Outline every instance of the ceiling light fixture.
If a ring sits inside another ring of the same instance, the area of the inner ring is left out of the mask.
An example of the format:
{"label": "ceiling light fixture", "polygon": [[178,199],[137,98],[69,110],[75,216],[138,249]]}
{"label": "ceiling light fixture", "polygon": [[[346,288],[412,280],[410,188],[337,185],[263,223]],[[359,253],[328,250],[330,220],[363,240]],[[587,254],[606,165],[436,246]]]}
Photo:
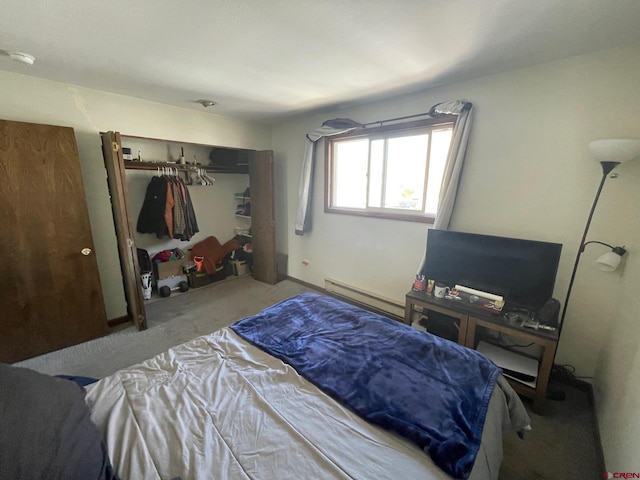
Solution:
{"label": "ceiling light fixture", "polygon": [[197,100],[197,102],[198,103],[199,103],[205,108],[213,106],[216,104],[214,101],[203,99]]}
{"label": "ceiling light fixture", "polygon": [[13,60],[30,66],[34,64],[35,58],[35,57],[29,54],[22,52],[6,52],[9,57]]}

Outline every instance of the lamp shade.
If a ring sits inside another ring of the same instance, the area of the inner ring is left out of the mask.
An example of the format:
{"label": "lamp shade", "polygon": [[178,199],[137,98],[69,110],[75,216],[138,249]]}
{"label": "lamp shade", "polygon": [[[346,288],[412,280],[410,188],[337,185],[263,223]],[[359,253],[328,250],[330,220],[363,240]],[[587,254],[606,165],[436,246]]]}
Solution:
{"label": "lamp shade", "polygon": [[620,254],[611,251],[604,254],[597,258],[595,262],[599,269],[603,271],[611,272],[617,269],[621,261],[622,257]]}
{"label": "lamp shade", "polygon": [[597,161],[602,162],[607,162],[622,163],[640,156],[640,139],[603,139],[593,141],[589,143],[589,148],[590,152]]}

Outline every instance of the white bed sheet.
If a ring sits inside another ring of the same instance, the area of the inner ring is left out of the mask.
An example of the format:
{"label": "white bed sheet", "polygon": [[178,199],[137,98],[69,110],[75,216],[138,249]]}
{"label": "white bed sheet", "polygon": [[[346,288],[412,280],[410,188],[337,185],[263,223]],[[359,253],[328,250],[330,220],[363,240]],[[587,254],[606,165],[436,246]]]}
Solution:
{"label": "white bed sheet", "polygon": [[[192,340],[140,364],[120,371],[88,387],[86,399],[92,410],[92,418],[105,437],[112,462],[122,479],[234,479],[369,478],[398,480],[406,478],[445,479],[449,478],[415,445],[360,418],[301,377],[293,368],[244,341],[227,327],[212,334]],[[502,456],[502,432],[511,428],[508,405],[503,388],[494,389],[482,442],[471,479],[497,478]]]}

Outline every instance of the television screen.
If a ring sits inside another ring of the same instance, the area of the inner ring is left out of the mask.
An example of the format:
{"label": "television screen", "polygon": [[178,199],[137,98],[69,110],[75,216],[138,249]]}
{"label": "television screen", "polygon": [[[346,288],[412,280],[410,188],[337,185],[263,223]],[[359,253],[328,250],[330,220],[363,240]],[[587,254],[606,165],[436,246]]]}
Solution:
{"label": "television screen", "polygon": [[461,285],[502,296],[506,301],[505,309],[522,308],[538,310],[552,297],[562,244],[531,240],[430,229],[427,235],[427,245],[425,261],[421,272],[428,278],[451,287]]}

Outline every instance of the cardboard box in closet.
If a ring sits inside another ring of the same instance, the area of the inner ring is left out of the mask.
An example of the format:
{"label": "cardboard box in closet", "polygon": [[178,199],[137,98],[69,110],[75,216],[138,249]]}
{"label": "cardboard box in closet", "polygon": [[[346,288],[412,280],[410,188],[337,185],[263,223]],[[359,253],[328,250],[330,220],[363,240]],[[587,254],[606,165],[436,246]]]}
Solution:
{"label": "cardboard box in closet", "polygon": [[154,263],[156,270],[156,280],[161,280],[169,278],[173,276],[177,276],[184,275],[183,266],[183,259],[170,261],[158,263]]}

